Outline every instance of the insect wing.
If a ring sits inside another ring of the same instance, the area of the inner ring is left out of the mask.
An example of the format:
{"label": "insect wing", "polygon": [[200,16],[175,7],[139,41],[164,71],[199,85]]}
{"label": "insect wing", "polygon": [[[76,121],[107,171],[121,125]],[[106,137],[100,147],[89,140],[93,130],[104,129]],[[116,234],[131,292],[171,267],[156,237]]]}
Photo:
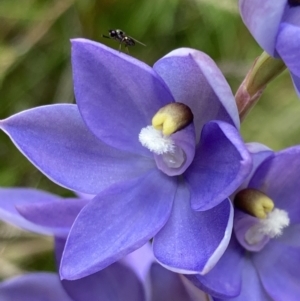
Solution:
{"label": "insect wing", "polygon": [[130,36],[127,37],[138,43],[144,46],[147,46],[145,44],[135,39]]}

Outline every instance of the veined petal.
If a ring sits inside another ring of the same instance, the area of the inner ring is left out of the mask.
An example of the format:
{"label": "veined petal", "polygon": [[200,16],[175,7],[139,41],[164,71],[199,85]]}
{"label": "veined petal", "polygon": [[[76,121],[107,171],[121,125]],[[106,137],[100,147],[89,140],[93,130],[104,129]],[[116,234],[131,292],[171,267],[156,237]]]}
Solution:
{"label": "veined petal", "polygon": [[71,296],[73,301],[94,301],[98,300],[105,301],[122,301],[126,300],[135,301],[145,301],[145,297],[142,284],[141,283],[135,274],[130,268],[125,266],[118,262],[117,262],[96,273],[80,279],[71,281],[63,280],[62,284],[67,293]]}
{"label": "veined petal", "polygon": [[159,231],[166,222],[170,214],[177,185],[176,178],[168,177],[156,169],[146,175],[137,179],[129,180],[111,187],[97,196],[91,201],[85,207],[80,213],[75,222],[68,238],[62,260],[61,273],[62,278],[72,280],[87,276],[102,269],[145,244],[150,239]]}
{"label": "veined petal", "polygon": [[44,203],[24,204],[15,206],[19,213],[25,218],[38,226],[50,228],[55,236],[66,237],[69,233],[71,227],[77,216],[82,209],[88,202],[88,201],[77,199],[67,199],[63,200]]}
{"label": "veined petal", "polygon": [[238,243],[234,235],[233,235],[227,249],[221,258],[216,265],[210,272],[203,276],[198,274],[196,275],[190,275],[186,276],[190,281],[199,288],[216,297],[221,298],[228,298],[237,296],[240,294],[242,282],[242,271],[244,267],[244,258],[245,252]]}
{"label": "veined petal", "polygon": [[83,122],[76,105],[68,104],[59,104],[55,105],[44,106],[22,112],[0,122],[0,128],[7,133],[18,148],[34,165],[53,181],[58,184],[73,190],[91,194],[95,194],[115,183],[130,178],[134,178],[139,176],[155,166],[154,160],[120,151],[103,143],[90,132]]}
{"label": "veined petal", "polygon": [[299,21],[299,25],[297,26],[287,23],[281,23],[277,39],[276,48],[280,56],[288,68],[295,76],[300,77],[300,8],[299,6],[298,15]]}
{"label": "veined petal", "polygon": [[215,298],[214,297],[214,301],[274,301],[274,299],[271,299],[266,292],[263,287],[260,281],[259,277],[255,268],[250,258],[249,257],[245,257],[244,259],[244,263],[242,283],[242,287],[240,295],[234,298],[223,299]]}
{"label": "veined petal", "polygon": [[[77,280],[62,280],[62,285],[71,297],[76,301],[98,300],[105,301],[121,301],[125,300],[136,301],[145,301],[145,293],[142,286],[148,277],[150,267],[154,259],[149,242],[141,248],[128,255],[120,261],[111,265],[96,273]],[[59,267],[66,240],[55,237],[55,251],[57,264]]]}
{"label": "veined petal", "polygon": [[181,48],[171,52],[155,63],[153,68],[164,80],[170,89],[176,101],[184,103],[190,107],[194,115],[194,119],[197,141],[199,141],[201,130],[205,123],[212,120],[220,120],[228,122],[239,128],[239,117],[234,97],[230,88],[225,78],[213,60],[203,52],[187,48]]}
{"label": "veined petal", "polygon": [[252,163],[251,156],[246,147],[241,137],[236,128],[229,124],[219,121],[211,121],[204,126],[201,136],[201,139],[196,151],[195,157],[193,162],[184,175],[190,187],[191,195],[191,205],[194,210],[207,210],[212,208],[217,205],[232,194],[243,182],[251,171]]}
{"label": "veined petal", "polygon": [[240,13],[245,24],[255,39],[262,48],[271,55],[274,56],[276,53],[275,47],[276,43],[276,39],[280,23],[284,14],[287,4],[287,0],[263,0],[265,1],[257,0],[239,0]]}
{"label": "veined petal", "polygon": [[160,108],[169,103],[174,101],[172,96],[168,89],[161,79],[153,72],[152,68],[130,56],[95,42],[84,39],[74,39],[72,42],[72,61],[74,84],[76,101],[78,105],[83,118],[90,129],[94,134],[104,142],[114,147],[135,153],[149,156],[150,152],[141,145],[138,139],[141,129],[150,124],[153,116]]}
{"label": "veined petal", "polygon": [[210,271],[220,258],[224,252],[229,242],[232,230],[233,214],[232,203],[227,199],[217,206],[210,210],[198,212],[191,209],[189,200],[190,198],[190,193],[184,182],[179,184],[176,195],[171,216],[168,221],[155,237],[153,243],[153,249],[155,257],[162,265],[171,270],[179,273],[188,274],[193,274],[198,273],[205,274]]}
{"label": "veined petal", "polygon": [[[296,247],[286,245],[275,240],[270,241],[261,252],[256,253],[253,257],[253,261],[262,283],[265,289],[274,301],[288,300],[291,301],[299,301],[300,289],[299,283],[300,275],[299,265],[300,257],[300,246]],[[299,236],[299,231],[297,231],[297,235]]]}
{"label": "veined petal", "polygon": [[274,202],[276,208],[287,211],[290,219],[291,223],[300,223],[300,192],[299,194],[300,180],[299,174],[300,168],[300,146],[295,146],[277,153],[273,156],[266,159],[259,167],[254,174],[249,184],[249,188],[255,188],[267,194]]}
{"label": "veined petal", "polygon": [[13,278],[0,283],[0,300],[7,301],[39,301],[43,300],[52,301],[75,301],[70,298],[64,290],[59,279],[58,275],[53,273],[32,273],[26,275]]}
{"label": "veined petal", "polygon": [[50,204],[53,202],[63,202],[63,199],[58,196],[42,191],[36,189],[24,188],[0,188],[0,220],[10,223],[23,229],[37,233],[51,235],[55,233],[52,229],[43,225],[39,225],[31,222],[26,219],[16,210],[16,206],[24,205],[43,204]]}

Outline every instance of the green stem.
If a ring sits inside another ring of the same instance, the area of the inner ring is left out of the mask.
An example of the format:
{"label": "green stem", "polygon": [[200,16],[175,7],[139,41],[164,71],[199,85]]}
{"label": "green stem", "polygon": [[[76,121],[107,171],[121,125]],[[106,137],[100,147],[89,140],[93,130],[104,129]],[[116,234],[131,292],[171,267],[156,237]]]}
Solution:
{"label": "green stem", "polygon": [[264,51],[254,62],[246,77],[239,88],[235,96],[241,121],[244,119],[247,114],[257,102],[269,82],[270,82],[274,79],[286,69],[285,65],[281,59],[276,59],[270,56]]}

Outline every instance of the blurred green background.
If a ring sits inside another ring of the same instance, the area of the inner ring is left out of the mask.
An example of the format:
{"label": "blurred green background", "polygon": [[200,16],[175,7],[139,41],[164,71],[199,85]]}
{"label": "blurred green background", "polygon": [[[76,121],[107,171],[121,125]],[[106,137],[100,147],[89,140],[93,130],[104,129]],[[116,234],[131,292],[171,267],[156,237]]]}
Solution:
{"label": "blurred green background", "polygon": [[[151,65],[157,60],[173,49],[181,47],[190,47],[204,51],[216,61],[235,92],[249,69],[253,61],[262,51],[249,33],[239,16],[237,0],[110,0],[24,0],[20,1],[0,0],[0,93],[1,101],[0,118],[4,118],[25,109],[46,104],[63,102],[74,103],[70,58],[70,38],[83,37],[99,41],[117,49],[119,45],[114,41],[102,38],[101,34],[107,34],[108,30],[119,28],[148,46],[146,48],[140,45],[130,48],[131,55]],[[263,143],[276,150],[300,143],[299,129],[300,103],[294,91],[288,72],[286,71],[269,85],[258,104],[247,117],[242,126],[242,134],[246,142],[255,141]],[[21,155],[4,134],[0,132],[0,186],[24,186],[40,188],[69,197],[71,193],[53,184],[38,171]],[[48,263],[41,266],[48,268]]]}

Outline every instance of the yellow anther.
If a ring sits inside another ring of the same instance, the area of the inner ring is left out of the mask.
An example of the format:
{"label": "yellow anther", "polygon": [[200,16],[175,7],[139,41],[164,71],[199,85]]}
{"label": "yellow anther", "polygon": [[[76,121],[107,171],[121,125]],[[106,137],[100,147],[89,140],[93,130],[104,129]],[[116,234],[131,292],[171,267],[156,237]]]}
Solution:
{"label": "yellow anther", "polygon": [[253,189],[244,189],[237,193],[236,197],[235,195],[234,203],[236,207],[248,213],[253,216],[261,219],[265,219],[266,218],[268,213],[272,211],[274,207],[274,203],[268,196],[261,192],[257,190]]}
{"label": "yellow anther", "polygon": [[167,105],[163,107],[156,113],[152,119],[152,125],[156,130],[161,130],[163,134],[167,136],[172,134],[184,128],[193,121],[193,114],[189,107],[182,103],[175,102]]}

